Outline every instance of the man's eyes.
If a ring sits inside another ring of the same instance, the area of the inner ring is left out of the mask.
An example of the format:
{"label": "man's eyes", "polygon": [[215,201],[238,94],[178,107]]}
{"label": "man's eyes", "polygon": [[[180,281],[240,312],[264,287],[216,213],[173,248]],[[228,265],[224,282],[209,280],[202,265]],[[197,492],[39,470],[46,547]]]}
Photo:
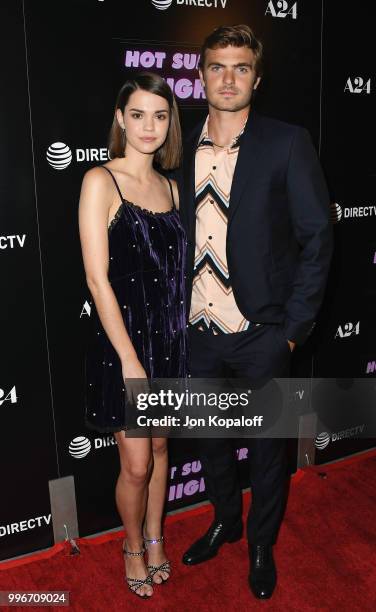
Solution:
{"label": "man's eyes", "polygon": [[[249,72],[250,68],[246,66],[238,66],[237,65],[236,70],[243,74]],[[215,65],[211,67],[211,69],[212,71],[217,72],[223,68],[224,67],[217,65]]]}

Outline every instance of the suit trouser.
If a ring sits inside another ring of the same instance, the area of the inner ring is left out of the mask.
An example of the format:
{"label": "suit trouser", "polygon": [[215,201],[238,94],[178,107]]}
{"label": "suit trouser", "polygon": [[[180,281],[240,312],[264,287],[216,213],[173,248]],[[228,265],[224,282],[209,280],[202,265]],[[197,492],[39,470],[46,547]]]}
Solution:
{"label": "suit trouser", "polygon": [[[222,378],[230,369],[230,376],[234,378],[246,378],[257,385],[262,381],[289,376],[291,351],[280,324],[263,324],[238,333],[216,335],[210,330],[202,332],[193,328],[189,328],[190,344],[190,372],[192,377],[201,378]],[[247,521],[247,532],[249,544],[274,544],[276,539],[286,505],[288,485],[287,470],[286,440],[281,438],[248,438],[249,474],[252,497],[252,502]],[[216,521],[233,523],[242,517],[242,495],[239,481],[236,456],[232,439],[211,438],[199,440],[200,454],[208,496],[214,506]]]}

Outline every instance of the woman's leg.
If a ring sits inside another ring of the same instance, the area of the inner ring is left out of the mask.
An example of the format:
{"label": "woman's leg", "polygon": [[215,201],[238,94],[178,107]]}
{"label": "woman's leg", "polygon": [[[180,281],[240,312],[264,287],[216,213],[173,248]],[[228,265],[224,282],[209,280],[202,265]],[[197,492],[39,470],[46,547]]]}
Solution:
{"label": "woman's leg", "polygon": [[[133,552],[141,551],[143,547],[142,525],[144,520],[148,495],[148,484],[153,466],[153,461],[150,438],[126,438],[123,432],[114,433],[119,451],[121,468],[116,487],[115,495],[117,507],[126,532],[126,540],[124,545],[128,551]],[[143,557],[132,557],[124,555],[126,574],[129,578],[138,578],[143,579],[147,577],[148,573]],[[144,585],[136,591],[141,595],[145,594],[150,595],[154,592],[150,585]]]}
{"label": "woman's leg", "polygon": [[[152,539],[159,538],[162,534],[162,519],[166,496],[168,465],[167,438],[152,438],[152,448],[154,463],[152,475],[149,484],[149,491],[144,530],[146,538]],[[163,542],[148,545],[148,564],[158,566],[167,560],[164,551]],[[159,571],[155,573],[153,579],[155,583],[160,583],[168,578],[168,572]]]}

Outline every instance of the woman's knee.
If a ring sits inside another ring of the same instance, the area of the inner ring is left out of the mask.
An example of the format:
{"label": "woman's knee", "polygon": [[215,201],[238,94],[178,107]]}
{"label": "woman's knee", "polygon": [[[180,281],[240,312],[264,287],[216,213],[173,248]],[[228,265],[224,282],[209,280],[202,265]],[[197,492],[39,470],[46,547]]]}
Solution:
{"label": "woman's knee", "polygon": [[122,467],[121,473],[123,477],[135,484],[143,484],[148,481],[150,469],[150,462],[140,461],[126,461]]}
{"label": "woman's knee", "polygon": [[120,434],[115,434],[119,452],[121,469],[120,473],[120,477],[137,484],[137,483],[142,484],[149,479],[152,465],[153,457],[151,450],[150,440],[143,440],[126,439]]}

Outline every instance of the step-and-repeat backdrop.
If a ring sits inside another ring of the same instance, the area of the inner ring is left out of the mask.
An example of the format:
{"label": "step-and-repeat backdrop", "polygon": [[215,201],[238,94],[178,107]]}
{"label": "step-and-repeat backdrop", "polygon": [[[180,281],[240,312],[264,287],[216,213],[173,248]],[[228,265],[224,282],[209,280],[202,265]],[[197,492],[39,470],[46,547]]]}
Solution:
{"label": "step-and-repeat backdrop", "polygon": [[[1,425],[0,466],[0,560],[53,545],[48,480],[74,475],[80,535],[87,535],[121,525],[114,502],[114,488],[119,469],[117,448],[112,435],[101,436],[84,429],[83,376],[85,337],[91,313],[91,299],[85,284],[78,234],[77,215],[80,186],[84,171],[107,160],[107,141],[116,94],[131,69],[147,69],[160,73],[168,82],[178,98],[184,130],[188,130],[206,114],[205,98],[198,78],[197,64],[200,45],[206,34],[219,24],[248,23],[265,43],[266,73],[256,101],[259,112],[308,127],[323,163],[331,194],[335,242],[335,253],[325,302],[313,336],[294,356],[294,375],[305,377],[371,377],[376,375],[376,350],[374,318],[376,298],[376,200],[371,107],[375,99],[366,9],[345,9],[342,3],[329,0],[160,0],[68,0],[62,3],[39,0],[13,0],[0,6],[2,28],[0,61],[2,77],[0,163],[1,205],[0,210],[1,322],[0,419]],[[175,509],[205,499],[205,485],[194,439],[170,443],[170,475],[167,509]],[[368,430],[362,417],[338,415],[328,431],[317,431],[316,462],[321,463],[373,446],[373,439],[359,439],[356,432]],[[240,442],[237,446],[240,470],[245,473],[248,452]]]}

